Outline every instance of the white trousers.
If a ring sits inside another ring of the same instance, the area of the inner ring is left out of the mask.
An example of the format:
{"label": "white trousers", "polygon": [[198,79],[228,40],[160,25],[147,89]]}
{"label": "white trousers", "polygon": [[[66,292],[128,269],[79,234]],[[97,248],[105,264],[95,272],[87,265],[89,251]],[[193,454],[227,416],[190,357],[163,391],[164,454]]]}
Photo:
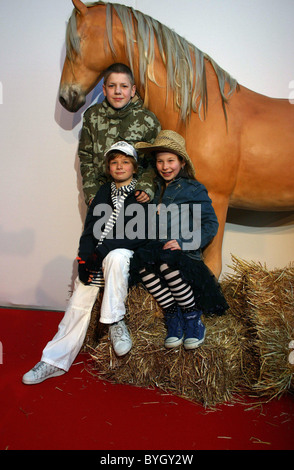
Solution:
{"label": "white trousers", "polygon": [[[67,371],[68,371],[81,348],[85,338],[91,317],[91,313],[99,291],[99,287],[95,286],[87,286],[80,282],[78,277],[74,285],[74,290],[64,315],[58,327],[58,331],[54,337],[46,346],[43,351],[41,360]],[[125,301],[128,291],[128,280],[130,259],[133,255],[133,251],[125,249],[117,249],[112,251],[104,258],[102,266],[105,282],[104,292],[101,307],[100,323],[110,324],[122,320],[125,314]]]}

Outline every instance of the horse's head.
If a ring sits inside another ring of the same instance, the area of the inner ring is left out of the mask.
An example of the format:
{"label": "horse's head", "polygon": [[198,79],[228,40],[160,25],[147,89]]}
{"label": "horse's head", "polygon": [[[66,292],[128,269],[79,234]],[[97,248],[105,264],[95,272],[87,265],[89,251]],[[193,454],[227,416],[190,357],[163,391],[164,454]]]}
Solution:
{"label": "horse's head", "polygon": [[[105,7],[101,6],[101,10],[97,16],[96,11],[98,10],[85,5],[79,0],[72,0],[75,8],[69,20],[66,35],[66,45],[67,53],[62,72],[59,93],[59,100],[63,107],[72,112],[77,111],[85,102],[86,96],[96,85],[101,77],[101,73],[113,62],[113,58],[110,52],[106,55],[103,45],[106,18],[105,11]],[[101,47],[93,47],[93,43],[91,40],[92,35],[101,36]]]}
{"label": "horse's head", "polygon": [[168,28],[152,18],[125,5],[100,2],[95,2],[87,6],[81,0],[72,0],[75,8],[69,20],[67,28],[66,44],[67,52],[60,83],[60,102],[68,111],[76,112],[85,102],[85,97],[95,86],[101,78],[104,70],[114,62],[122,62],[130,66],[134,74],[137,88],[147,106],[152,89],[157,101],[158,93],[163,97],[154,112],[159,112],[166,101],[170,98],[170,106],[175,106],[183,121],[194,111],[205,118],[207,105],[207,87],[206,62],[210,62],[211,74],[217,77],[218,85],[216,92],[220,97],[225,114],[225,105],[230,95],[235,90],[237,83],[229,74],[222,69],[207,55]]}

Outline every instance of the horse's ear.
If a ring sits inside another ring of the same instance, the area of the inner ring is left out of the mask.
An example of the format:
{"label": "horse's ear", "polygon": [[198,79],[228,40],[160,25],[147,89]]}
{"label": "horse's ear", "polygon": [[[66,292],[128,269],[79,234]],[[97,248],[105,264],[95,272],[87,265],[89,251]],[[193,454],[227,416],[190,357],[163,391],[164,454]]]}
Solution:
{"label": "horse's ear", "polygon": [[82,2],[79,0],[72,0],[72,2],[74,6],[79,12],[82,16],[85,16],[88,12],[87,6]]}

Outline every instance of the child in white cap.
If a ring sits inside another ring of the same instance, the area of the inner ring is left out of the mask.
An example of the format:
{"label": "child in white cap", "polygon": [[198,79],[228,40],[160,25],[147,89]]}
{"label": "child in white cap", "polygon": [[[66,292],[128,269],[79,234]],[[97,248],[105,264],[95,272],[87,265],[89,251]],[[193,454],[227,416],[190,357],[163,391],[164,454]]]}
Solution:
{"label": "child in white cap", "polygon": [[[138,168],[137,154],[133,146],[121,140],[112,146],[105,154],[107,171],[112,178],[112,182],[105,183],[98,191],[89,209],[86,219],[83,233],[80,239],[79,250],[77,259],[79,275],[75,282],[74,290],[63,318],[58,327],[58,331],[52,340],[45,347],[40,361],[28,372],[24,375],[22,381],[26,384],[37,384],[49,378],[61,375],[68,371],[80,350],[86,335],[91,316],[91,312],[101,287],[105,287],[101,307],[100,322],[109,325],[109,336],[115,352],[119,357],[128,353],[132,346],[132,341],[124,320],[125,310],[125,299],[127,295],[129,272],[129,263],[135,249],[146,242],[145,233],[135,238],[128,238],[125,233],[125,227],[131,217],[124,214],[131,204],[138,204],[145,214],[145,204],[139,204],[134,195],[136,184],[136,173]],[[122,215],[124,224],[118,223]]]}

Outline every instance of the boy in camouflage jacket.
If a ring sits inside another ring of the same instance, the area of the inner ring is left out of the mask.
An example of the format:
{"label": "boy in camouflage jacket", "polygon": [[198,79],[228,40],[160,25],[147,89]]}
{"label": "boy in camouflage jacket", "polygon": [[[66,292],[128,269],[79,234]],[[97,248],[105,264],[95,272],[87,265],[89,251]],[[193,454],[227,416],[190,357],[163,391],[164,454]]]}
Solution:
{"label": "boy in camouflage jacket", "polygon": [[[132,72],[125,64],[114,64],[106,70],[104,77],[103,92],[105,96],[105,100],[88,108],[84,114],[78,152],[80,161],[80,168],[83,181],[83,188],[86,204],[89,205],[99,189],[107,180],[104,165],[104,156],[105,150],[118,141],[124,140],[133,145],[137,142],[142,141],[153,143],[161,128],[160,124],[155,115],[143,106],[141,98],[137,95]],[[154,182],[155,172],[148,162],[147,164],[142,154],[139,158],[139,166],[138,181],[135,194],[139,202],[146,202],[153,199],[155,189]]]}

